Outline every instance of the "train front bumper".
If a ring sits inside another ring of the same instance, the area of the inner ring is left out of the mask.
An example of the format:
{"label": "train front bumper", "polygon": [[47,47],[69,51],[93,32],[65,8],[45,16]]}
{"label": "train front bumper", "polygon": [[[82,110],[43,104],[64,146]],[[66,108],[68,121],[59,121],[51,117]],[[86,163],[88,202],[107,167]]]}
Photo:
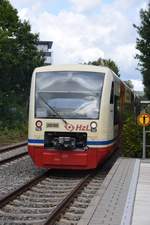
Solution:
{"label": "train front bumper", "polygon": [[70,169],[92,169],[96,168],[98,164],[102,163],[107,156],[113,151],[113,147],[112,146],[99,148],[89,148],[88,150],[84,151],[67,151],[49,150],[44,148],[44,146],[40,146],[28,145],[28,150],[29,154],[36,165],[36,166],[45,168],[49,168]]}

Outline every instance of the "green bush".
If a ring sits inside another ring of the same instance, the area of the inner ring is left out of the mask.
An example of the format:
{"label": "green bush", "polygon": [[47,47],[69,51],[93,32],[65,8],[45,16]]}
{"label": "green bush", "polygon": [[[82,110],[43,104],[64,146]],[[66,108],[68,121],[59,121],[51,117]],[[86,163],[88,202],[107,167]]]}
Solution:
{"label": "green bush", "polygon": [[129,116],[126,120],[123,126],[123,128],[121,136],[121,147],[122,155],[128,157],[135,157],[139,158],[142,157],[142,127],[137,124],[135,120],[136,119],[131,116]]}
{"label": "green bush", "polygon": [[26,107],[18,104],[10,104],[8,107],[7,103],[0,108],[0,145],[19,142],[27,139],[27,111]]}
{"label": "green bush", "polygon": [[3,129],[0,129],[0,145],[6,144],[17,143],[21,141],[27,140],[27,123],[25,124],[20,124],[20,126],[19,127],[15,126],[13,128],[9,129],[7,127],[3,127]]}

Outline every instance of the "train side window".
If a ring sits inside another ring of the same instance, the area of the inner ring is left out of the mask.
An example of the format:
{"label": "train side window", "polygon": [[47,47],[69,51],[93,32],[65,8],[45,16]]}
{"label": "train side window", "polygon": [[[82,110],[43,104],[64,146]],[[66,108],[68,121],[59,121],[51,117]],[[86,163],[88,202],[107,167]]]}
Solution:
{"label": "train side window", "polygon": [[117,125],[119,123],[119,119],[120,105],[120,101],[119,96],[115,95],[114,102],[114,125]]}
{"label": "train side window", "polygon": [[112,82],[111,91],[110,100],[110,104],[113,104],[114,102],[114,82]]}

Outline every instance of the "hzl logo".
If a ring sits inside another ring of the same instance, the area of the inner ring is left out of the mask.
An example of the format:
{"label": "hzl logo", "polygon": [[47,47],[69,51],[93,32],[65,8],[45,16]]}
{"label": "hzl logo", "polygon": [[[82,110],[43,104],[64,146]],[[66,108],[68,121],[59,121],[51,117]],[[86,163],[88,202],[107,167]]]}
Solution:
{"label": "hzl logo", "polygon": [[90,131],[91,130],[89,125],[84,125],[80,124],[74,125],[70,124],[66,124],[65,127],[66,130],[71,131]]}

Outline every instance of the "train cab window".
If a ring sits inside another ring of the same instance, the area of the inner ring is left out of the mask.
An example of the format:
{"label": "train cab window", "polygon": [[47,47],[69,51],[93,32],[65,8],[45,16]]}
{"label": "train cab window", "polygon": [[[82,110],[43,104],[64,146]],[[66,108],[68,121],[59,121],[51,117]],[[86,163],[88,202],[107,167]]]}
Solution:
{"label": "train cab window", "polygon": [[36,79],[35,102],[35,118],[49,118],[54,119],[58,118],[73,119],[99,119],[100,108],[104,78],[104,73],[93,72],[75,71],[53,71],[49,72],[40,72],[36,74]]}
{"label": "train cab window", "polygon": [[113,104],[114,102],[114,82],[112,82],[111,91],[110,100],[110,104]]}

